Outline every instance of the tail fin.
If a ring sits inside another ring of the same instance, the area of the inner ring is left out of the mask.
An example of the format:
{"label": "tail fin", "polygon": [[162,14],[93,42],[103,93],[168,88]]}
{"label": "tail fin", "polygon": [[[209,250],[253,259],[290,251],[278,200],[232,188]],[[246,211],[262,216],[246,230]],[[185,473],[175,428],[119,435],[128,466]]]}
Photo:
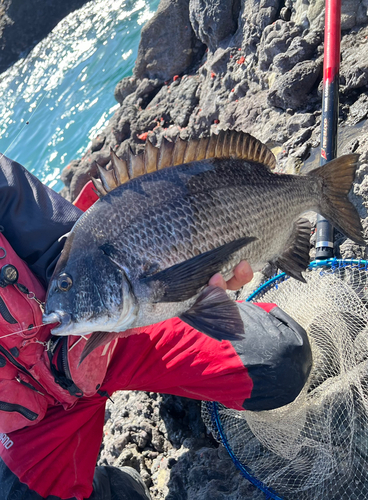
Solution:
{"label": "tail fin", "polygon": [[363,230],[359,216],[355,208],[349,200],[347,196],[351,188],[353,183],[358,162],[359,155],[355,154],[350,154],[339,157],[308,173],[309,176],[316,176],[322,179],[323,193],[320,203],[320,213],[345,235],[357,243],[362,245],[366,245],[362,235]]}

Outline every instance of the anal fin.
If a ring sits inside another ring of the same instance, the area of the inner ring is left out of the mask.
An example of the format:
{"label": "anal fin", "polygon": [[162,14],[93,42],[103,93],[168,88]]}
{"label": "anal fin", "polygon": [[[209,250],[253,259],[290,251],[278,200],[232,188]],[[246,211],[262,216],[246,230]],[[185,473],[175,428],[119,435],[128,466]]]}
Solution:
{"label": "anal fin", "polygon": [[302,275],[302,272],[305,271],[309,264],[310,237],[311,231],[311,226],[310,221],[304,218],[299,218],[294,224],[292,233],[283,253],[275,262],[280,269],[289,275],[302,282],[306,282]]}
{"label": "anal fin", "polygon": [[222,288],[211,286],[207,286],[199,296],[193,306],[187,311],[180,316],[180,319],[199,331],[217,340],[231,340],[229,341],[241,340],[244,336],[244,326],[236,303],[230,299]]}

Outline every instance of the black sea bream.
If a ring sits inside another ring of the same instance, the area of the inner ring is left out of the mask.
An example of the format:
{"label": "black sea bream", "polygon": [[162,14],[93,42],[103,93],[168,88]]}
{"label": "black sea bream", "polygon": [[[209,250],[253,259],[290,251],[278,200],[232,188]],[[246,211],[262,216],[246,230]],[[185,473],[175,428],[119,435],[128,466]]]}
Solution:
{"label": "black sea bream", "polygon": [[[214,136],[217,142],[230,141],[227,154],[239,157],[217,158],[216,147],[212,146],[212,153],[190,153],[198,160],[169,167],[139,176],[113,189],[94,204],[77,222],[69,235],[49,286],[44,323],[60,322],[53,330],[54,335],[81,335],[98,331],[91,337],[88,352],[114,335],[106,336],[105,332],[121,332],[178,316],[201,331],[218,339],[237,339],[244,331],[236,306],[222,289],[205,286],[213,274],[220,272],[228,279],[236,265],[243,259],[247,260],[254,271],[261,270],[269,261],[297,279],[303,280],[302,271],[308,266],[310,229],[309,221],[300,218],[304,212],[312,210],[320,213],[347,236],[360,244],[364,244],[359,216],[347,197],[353,181],[358,159],[356,154],[343,156],[303,176],[273,174],[268,166],[275,160],[267,148],[247,134],[229,133],[224,137]],[[239,159],[242,139],[248,141],[249,159]],[[192,143],[181,142],[178,147],[190,149]],[[207,151],[214,138],[206,142]],[[185,152],[180,155],[185,160]]]}

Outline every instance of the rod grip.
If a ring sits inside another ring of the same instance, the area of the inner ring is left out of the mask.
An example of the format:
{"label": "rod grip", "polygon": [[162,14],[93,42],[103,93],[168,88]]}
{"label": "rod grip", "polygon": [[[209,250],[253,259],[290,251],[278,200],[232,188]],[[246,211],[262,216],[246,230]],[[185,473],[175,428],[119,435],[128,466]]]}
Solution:
{"label": "rod grip", "polygon": [[317,219],[317,228],[316,251],[316,259],[328,259],[333,257],[334,255],[333,240],[334,228],[325,218],[318,214]]}

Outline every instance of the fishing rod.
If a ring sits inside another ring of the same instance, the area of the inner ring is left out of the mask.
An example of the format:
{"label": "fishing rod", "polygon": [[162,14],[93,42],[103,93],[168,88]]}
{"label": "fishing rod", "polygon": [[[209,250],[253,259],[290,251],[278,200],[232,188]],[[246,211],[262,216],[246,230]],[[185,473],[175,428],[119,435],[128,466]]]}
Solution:
{"label": "fishing rod", "polygon": [[[326,0],[325,5],[325,27],[324,50],[323,85],[322,110],[321,137],[320,167],[335,158],[337,153],[337,133],[339,102],[339,78],[340,56],[341,20],[341,0]],[[323,216],[317,215],[317,222],[316,259],[328,259],[334,257],[334,228]]]}

